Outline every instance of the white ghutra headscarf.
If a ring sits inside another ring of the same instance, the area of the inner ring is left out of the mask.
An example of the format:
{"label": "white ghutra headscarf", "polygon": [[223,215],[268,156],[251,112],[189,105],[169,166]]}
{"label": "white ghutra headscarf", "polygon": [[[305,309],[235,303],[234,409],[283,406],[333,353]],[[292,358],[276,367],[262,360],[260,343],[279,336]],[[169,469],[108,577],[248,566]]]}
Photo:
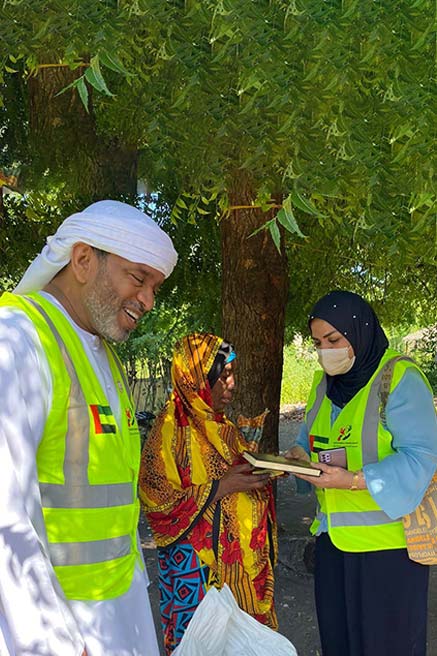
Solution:
{"label": "white ghutra headscarf", "polygon": [[147,265],[163,273],[166,278],[170,275],[177,261],[177,255],[170,237],[150,217],[134,207],[118,201],[106,200],[94,203],[82,211],[72,215],[63,222],[53,236],[48,237],[46,246],[30,265],[13,293],[24,294],[40,290],[70,261],[72,248],[75,243],[82,242],[106,252],[114,254],[133,262]]}

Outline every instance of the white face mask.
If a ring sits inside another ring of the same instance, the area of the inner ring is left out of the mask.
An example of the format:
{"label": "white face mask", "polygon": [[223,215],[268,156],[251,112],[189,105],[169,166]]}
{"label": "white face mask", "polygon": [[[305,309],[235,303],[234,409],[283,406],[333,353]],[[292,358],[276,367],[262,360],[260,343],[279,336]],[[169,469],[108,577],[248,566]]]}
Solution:
{"label": "white face mask", "polygon": [[327,374],[332,376],[347,373],[352,367],[355,361],[355,354],[351,359],[349,356],[349,347],[334,349],[317,349],[319,363]]}

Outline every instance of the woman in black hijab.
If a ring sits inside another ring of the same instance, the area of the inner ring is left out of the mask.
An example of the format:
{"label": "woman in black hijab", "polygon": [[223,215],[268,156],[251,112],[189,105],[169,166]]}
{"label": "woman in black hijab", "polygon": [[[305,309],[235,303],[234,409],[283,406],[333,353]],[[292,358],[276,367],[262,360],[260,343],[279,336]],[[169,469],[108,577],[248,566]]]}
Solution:
{"label": "woman in black hijab", "polygon": [[384,353],[388,347],[388,340],[375,313],[368,303],[358,295],[350,292],[340,291],[334,291],[320,299],[313,308],[309,321],[309,330],[314,319],[323,320],[333,326],[350,343],[355,355],[355,360],[351,369],[342,375],[327,375],[327,395],[336,406],[343,407],[367,383],[375,371]]}
{"label": "woman in black hijab", "polygon": [[437,460],[437,424],[432,395],[428,382],[413,361],[402,356],[389,348],[387,339],[373,310],[363,298],[351,292],[335,291],[318,300],[310,315],[309,326],[322,370],[316,371],[307,406],[305,420],[295,446],[290,449],[287,455],[311,460],[323,472],[319,478],[299,476],[316,487],[318,511],[310,530],[316,538],[315,596],[323,656],[426,656],[427,595],[429,567],[409,560],[401,516],[411,513],[420,503],[436,468]]}

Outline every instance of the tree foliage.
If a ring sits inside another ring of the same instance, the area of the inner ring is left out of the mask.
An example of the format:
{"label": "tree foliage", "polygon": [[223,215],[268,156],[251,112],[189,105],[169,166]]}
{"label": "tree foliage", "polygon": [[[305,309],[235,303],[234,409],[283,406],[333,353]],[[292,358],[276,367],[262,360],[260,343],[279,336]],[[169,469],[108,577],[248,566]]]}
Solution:
{"label": "tree foliage", "polygon": [[437,327],[435,323],[424,331],[423,336],[411,354],[422,369],[429,381],[435,394],[437,394]]}
{"label": "tree foliage", "polygon": [[[422,261],[435,262],[436,228],[435,172],[436,168],[436,96],[434,6],[430,1],[400,2],[317,1],[273,2],[180,2],[140,1],[123,5],[133,19],[132,47],[126,55],[127,66],[137,75],[122,86],[114,102],[105,101],[102,122],[108,130],[112,124],[143,146],[143,168],[155,185],[171,170],[180,189],[207,195],[205,190],[225,196],[233,179],[241,170],[252,177],[258,201],[279,193],[288,196],[304,233],[309,218],[298,198],[312,199],[317,207],[324,206],[318,215],[321,234],[331,224],[348,228],[355,243],[366,246],[369,232],[385,240],[387,257],[418,257],[417,244],[423,237],[432,247],[419,254]],[[132,92],[139,102],[133,105],[128,101]]]}
{"label": "tree foliage", "polygon": [[0,32],[2,70],[37,76],[42,66],[67,65],[83,74],[82,64],[95,73],[85,81],[89,89],[114,92],[115,97],[102,95],[93,100],[99,129],[105,136],[117,136],[141,149],[140,171],[154,190],[171,185],[194,216],[211,211],[211,201],[223,212],[232,179],[242,171],[250,175],[255,191],[254,202],[266,206],[275,194],[289,195],[289,210],[305,235],[312,220],[299,198],[319,209],[317,216],[322,236],[333,225],[347,232],[352,248],[365,249],[371,233],[384,245],[386,257],[434,264],[437,239],[435,176],[436,164],[436,110],[435,5],[429,0],[376,2],[307,0],[248,2],[244,0],[196,0],[178,1],[142,0],[113,2],[9,0],[4,3]]}
{"label": "tree foliage", "polygon": [[[204,295],[209,274],[217,284],[219,254],[215,219],[228,216],[243,180],[252,191],[247,203],[266,213],[273,207],[278,214],[267,225],[277,246],[284,234],[290,263],[289,330],[302,327],[312,301],[333,287],[349,287],[369,297],[386,323],[418,319],[426,323],[435,312],[436,287],[437,209],[436,197],[437,122],[435,2],[428,0],[380,0],[365,2],[361,0],[184,0],[122,0],[116,1],[78,0],[5,0],[0,28],[0,59],[5,77],[3,123],[10,146],[0,153],[0,166],[10,166],[14,156],[32,169],[32,153],[26,150],[25,134],[30,120],[23,115],[31,77],[56,67],[72,69],[72,86],[60,97],[87,104],[96,134],[106,141],[117,140],[139,151],[138,173],[171,209],[179,248],[190,263],[175,276],[176,299],[199,314],[192,318],[194,326],[205,306],[187,303],[187,295],[209,300],[209,324],[219,325],[211,303],[218,291]],[[48,158],[39,177],[42,187],[52,190],[55,158]],[[62,191],[75,197],[84,171],[77,171],[77,184],[70,184],[77,166],[66,168],[70,177]],[[59,187],[64,168],[58,165],[56,183]],[[10,106],[14,96],[21,99],[16,108]],[[16,79],[28,80],[25,88]]]}
{"label": "tree foliage", "polygon": [[18,195],[6,196],[4,203],[4,214],[0,220],[0,279],[2,289],[10,289],[14,287],[35,255],[42,249],[48,236],[54,233],[57,227],[66,216],[76,211],[77,206],[70,202],[61,202],[57,195],[33,194],[25,198]]}

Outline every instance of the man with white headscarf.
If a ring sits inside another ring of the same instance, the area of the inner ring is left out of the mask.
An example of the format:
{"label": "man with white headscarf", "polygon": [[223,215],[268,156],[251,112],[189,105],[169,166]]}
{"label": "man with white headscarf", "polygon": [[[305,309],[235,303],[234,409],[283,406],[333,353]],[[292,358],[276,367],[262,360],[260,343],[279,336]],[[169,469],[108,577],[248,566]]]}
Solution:
{"label": "man with white headscarf", "polygon": [[124,341],[145,313],[153,308],[155,292],[176,265],[177,255],[170,239],[152,219],[135,208],[117,201],[101,201],[67,218],[28,269],[13,294],[2,294],[0,306],[0,481],[0,654],[23,656],[155,656],[159,653],[147,591],[148,582],[137,534],[138,506],[136,493],[139,455],[139,437],[131,398],[126,386],[123,370],[110,342]]}

